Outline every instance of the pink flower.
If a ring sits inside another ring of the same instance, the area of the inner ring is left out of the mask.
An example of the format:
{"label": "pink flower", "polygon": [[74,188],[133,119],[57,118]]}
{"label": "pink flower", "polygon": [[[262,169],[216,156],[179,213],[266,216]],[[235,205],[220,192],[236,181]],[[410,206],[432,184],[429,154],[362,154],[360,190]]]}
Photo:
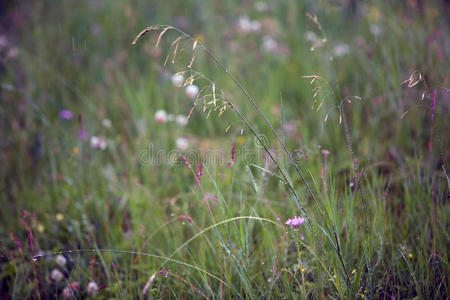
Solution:
{"label": "pink flower", "polygon": [[303,218],[294,216],[293,218],[287,220],[285,224],[286,225],[296,230],[304,223],[305,219]]}
{"label": "pink flower", "polygon": [[70,286],[65,287],[62,292],[62,297],[67,299],[74,298],[76,293],[78,292],[80,287],[78,282],[73,282],[68,285]]}
{"label": "pink flower", "polygon": [[64,110],[60,110],[59,115],[60,118],[66,120],[71,120],[73,118],[73,114],[70,110],[62,109]]}
{"label": "pink flower", "polygon": [[87,140],[89,135],[87,131],[83,129],[79,129],[81,130],[78,130],[77,135],[79,139],[83,140]]}

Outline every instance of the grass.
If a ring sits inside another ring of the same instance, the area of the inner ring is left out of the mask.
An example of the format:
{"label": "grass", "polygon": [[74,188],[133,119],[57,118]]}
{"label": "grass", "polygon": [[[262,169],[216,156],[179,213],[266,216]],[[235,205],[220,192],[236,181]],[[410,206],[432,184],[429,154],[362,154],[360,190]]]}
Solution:
{"label": "grass", "polygon": [[[448,63],[450,41],[444,1],[392,3],[388,1],[357,2],[353,6],[343,1],[286,1],[264,4],[193,0],[181,3],[69,1],[9,4],[4,14],[0,67],[1,172],[0,251],[0,298],[206,298],[210,299],[261,298],[443,299],[449,294],[448,177],[449,122]],[[200,89],[200,97],[188,99],[184,88],[172,85],[171,76],[181,71],[188,86],[191,78]],[[155,111],[163,109],[169,114],[190,116],[187,126],[178,126],[176,121],[156,122]],[[173,29],[156,28],[131,45],[136,33],[153,24],[173,24]],[[283,223],[296,215],[306,220],[296,231]],[[92,135],[106,141],[106,150],[92,144]],[[73,118],[62,119],[59,115],[62,109],[71,110]],[[87,131],[87,141],[78,137],[80,129]],[[184,149],[180,137],[185,137],[189,148]]]}

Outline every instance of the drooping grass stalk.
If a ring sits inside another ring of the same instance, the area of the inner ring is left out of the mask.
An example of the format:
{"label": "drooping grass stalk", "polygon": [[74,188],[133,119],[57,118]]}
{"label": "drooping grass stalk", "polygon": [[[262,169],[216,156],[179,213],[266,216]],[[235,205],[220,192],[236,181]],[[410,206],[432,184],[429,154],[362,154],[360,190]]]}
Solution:
{"label": "drooping grass stalk", "polygon": [[[159,25],[148,27],[140,32],[132,42],[134,44],[145,34],[154,30],[161,30],[157,42],[156,47],[160,43],[162,36],[169,30],[173,30],[192,41],[193,41],[193,49],[194,53],[188,68],[191,68],[195,57],[195,50],[199,48],[203,49],[209,58],[213,60],[216,64],[234,83],[250,102],[257,111],[282,147],[285,152],[288,156],[291,163],[299,175],[307,190],[312,197],[315,204],[318,205],[315,195],[310,187],[303,174],[283,140],[276,131],[259,106],[252,97],[237,79],[219,59],[213,54],[211,50],[190,35],[178,28],[170,25]],[[267,147],[258,135],[256,131],[250,123],[234,104],[229,103],[237,115],[250,130],[276,167],[279,171],[295,199],[297,204],[300,208],[307,218],[309,224],[311,225],[311,221],[295,190],[283,170]],[[325,232],[337,254],[342,267],[346,283],[350,293],[351,297],[353,297],[352,285],[343,256],[337,232],[336,223],[332,228],[331,232],[327,225],[326,229],[316,223],[323,232]],[[184,244],[174,252],[170,257],[182,248]],[[339,105],[340,112],[342,115],[342,104]],[[173,44],[182,39],[179,37]],[[177,54],[175,48],[174,56]],[[333,93],[335,92],[331,89]]]}
{"label": "drooping grass stalk", "polygon": [[[315,195],[306,180],[302,172],[299,168],[292,155],[283,141],[263,112],[259,106],[252,97],[237,79],[228,69],[223,63],[219,61],[217,57],[213,54],[211,50],[190,35],[175,26],[167,25],[158,25],[149,27],[140,32],[133,41],[134,45],[145,33],[158,29],[162,29],[161,33],[158,38],[158,45],[163,33],[164,34],[167,30],[174,30],[195,43],[196,48],[202,48],[210,59],[212,59],[221,70],[228,76],[251,103],[258,113],[263,119],[282,147],[288,156],[291,163],[295,168],[297,172],[300,176],[307,190],[316,202]],[[287,183],[291,192],[295,198],[298,205],[306,216],[308,215],[300,201],[299,197],[290,183],[287,177],[275,159],[261,139],[258,136],[255,130],[238,109],[233,104],[233,108],[237,114],[250,130],[264,149],[278,169]],[[191,61],[192,64],[193,59]]]}

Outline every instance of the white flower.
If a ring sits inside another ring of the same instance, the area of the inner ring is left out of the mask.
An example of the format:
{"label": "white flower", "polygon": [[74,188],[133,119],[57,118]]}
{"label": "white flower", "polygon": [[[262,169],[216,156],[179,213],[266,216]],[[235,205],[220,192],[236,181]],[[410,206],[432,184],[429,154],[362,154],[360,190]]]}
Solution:
{"label": "white flower", "polygon": [[174,74],[173,76],[172,74],[171,80],[172,84],[177,87],[181,87],[183,85],[183,81],[184,81],[183,75],[179,74]]}
{"label": "white flower", "polygon": [[371,26],[370,24],[370,30],[372,34],[376,36],[380,34],[382,30],[381,30],[380,26],[376,24],[372,24]]}
{"label": "white flower", "polygon": [[333,50],[332,49],[334,55],[338,57],[343,56],[349,53],[350,51],[350,47],[346,44],[339,44],[334,47]]}
{"label": "white flower", "polygon": [[97,294],[98,290],[98,284],[93,281],[92,281],[88,283],[87,288],[87,292],[89,296],[91,296],[95,294]]}
{"label": "white flower", "polygon": [[155,119],[158,124],[162,124],[167,122],[167,113],[163,110],[159,110],[155,112]]}
{"label": "white flower", "polygon": [[102,121],[102,125],[106,128],[110,128],[112,125],[112,124],[111,120],[107,119],[103,119]]}
{"label": "white flower", "polygon": [[264,50],[268,52],[275,52],[278,47],[278,45],[277,43],[272,37],[268,36],[263,36],[263,45],[262,45]]}
{"label": "white flower", "polygon": [[197,85],[191,84],[192,85],[188,85],[185,89],[185,93],[188,98],[193,99],[196,97],[199,91],[199,89]]}
{"label": "white flower", "polygon": [[99,148],[101,150],[105,150],[107,147],[107,142],[105,138],[101,137],[100,139]]}
{"label": "white flower", "polygon": [[57,264],[63,267],[66,265],[67,261],[67,259],[62,255],[60,254],[56,256],[55,260]]}
{"label": "white flower", "polygon": [[185,126],[188,124],[188,118],[186,116],[182,115],[177,115],[175,120],[178,126],[184,127]]}
{"label": "white flower", "polygon": [[251,21],[247,15],[243,15],[245,16],[241,16],[238,21],[238,27],[242,32],[247,33],[259,31],[261,28],[261,23],[258,21]]}
{"label": "white flower", "polygon": [[106,139],[102,137],[92,136],[90,140],[90,144],[92,148],[102,150],[106,149],[107,145]]}
{"label": "white flower", "polygon": [[184,151],[188,149],[189,144],[187,139],[182,137],[178,137],[176,141],[176,148],[180,151]]}
{"label": "white flower", "polygon": [[54,269],[51,273],[50,278],[55,281],[61,281],[64,277],[64,276],[58,269]]}

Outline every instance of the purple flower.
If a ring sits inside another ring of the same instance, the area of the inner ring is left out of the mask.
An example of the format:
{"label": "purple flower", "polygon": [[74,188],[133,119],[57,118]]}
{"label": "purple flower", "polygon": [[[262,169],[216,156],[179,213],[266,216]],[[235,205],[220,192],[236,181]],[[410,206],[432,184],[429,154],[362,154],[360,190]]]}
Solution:
{"label": "purple flower", "polygon": [[66,120],[71,120],[73,118],[73,114],[70,110],[62,109],[64,110],[60,110],[59,115],[60,118]]}
{"label": "purple flower", "polygon": [[294,216],[293,218],[287,220],[285,224],[286,225],[296,230],[304,223],[305,219],[303,218]]}
{"label": "purple flower", "polygon": [[86,130],[82,129],[80,129],[79,131],[78,129],[77,135],[79,139],[83,140],[87,140],[89,135],[88,136],[88,132]]}

